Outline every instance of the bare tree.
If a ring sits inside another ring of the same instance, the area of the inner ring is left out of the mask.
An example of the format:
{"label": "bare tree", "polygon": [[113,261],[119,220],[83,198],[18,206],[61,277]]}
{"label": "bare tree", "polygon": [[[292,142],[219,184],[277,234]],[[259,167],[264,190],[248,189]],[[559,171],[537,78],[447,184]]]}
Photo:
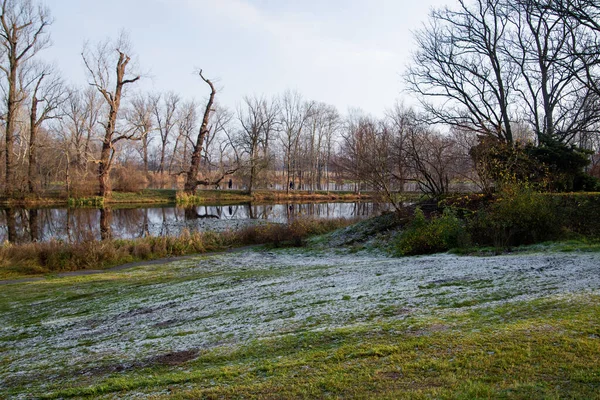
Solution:
{"label": "bare tree", "polygon": [[244,103],[238,110],[238,120],[241,127],[234,144],[242,154],[248,157],[248,165],[249,177],[248,190],[250,194],[254,190],[259,173],[267,167],[269,163],[268,156],[268,148],[271,135],[278,113],[277,107],[275,102],[270,103],[264,98],[254,97],[244,97]]}
{"label": "bare tree", "polygon": [[287,193],[290,188],[290,183],[294,183],[295,179],[298,149],[302,132],[313,110],[314,102],[305,102],[299,92],[287,90],[283,95],[280,104],[280,140],[284,151],[286,179],[285,182]]}
{"label": "bare tree", "polygon": [[450,188],[450,183],[454,176],[454,167],[456,164],[456,143],[450,136],[446,136],[432,130],[428,127],[419,124],[415,124],[407,130],[406,140],[405,155],[407,162],[407,168],[410,179],[418,183],[421,190],[425,193],[434,197],[438,197],[449,192]]}
{"label": "bare tree", "polygon": [[[101,43],[93,50],[86,46],[82,55],[90,80],[90,84],[98,90],[104,98],[108,111],[106,119],[103,123],[104,129],[104,134],[100,156],[98,163],[98,180],[99,184],[98,195],[102,197],[110,196],[110,172],[115,151],[115,146],[119,141],[132,139],[136,138],[136,132],[117,132],[117,122],[125,86],[134,83],[140,79],[140,75],[128,76],[127,67],[132,59],[128,56],[129,44],[126,37],[122,34],[116,44],[108,41]],[[111,67],[116,64],[115,76],[113,76]]]}
{"label": "bare tree", "polygon": [[548,1],[530,0],[519,0],[507,4],[507,15],[511,26],[506,47],[502,50],[519,72],[518,79],[513,83],[517,97],[516,103],[522,107],[523,121],[527,121],[535,133],[539,144],[554,140],[565,143],[571,142],[578,134],[595,130],[600,118],[598,107],[598,97],[590,88],[585,78],[587,67],[600,61],[600,56],[583,58],[572,55],[572,44],[585,41],[587,34],[576,24],[572,24],[566,16],[552,12],[546,5]]}
{"label": "bare tree", "polygon": [[140,150],[144,172],[147,175],[149,171],[149,146],[152,140],[151,134],[155,128],[154,120],[152,118],[152,103],[147,96],[142,95],[138,95],[131,101],[131,109],[128,115],[128,122],[132,125],[133,129],[137,132],[136,136],[140,137],[141,148]]}
{"label": "bare tree", "polygon": [[206,179],[199,179],[198,177],[200,170],[203,148],[207,136],[210,132],[210,123],[211,113],[215,110],[213,109],[216,93],[216,89],[212,81],[204,77],[201,69],[199,75],[204,82],[209,86],[211,91],[204,111],[203,118],[199,133],[193,146],[190,164],[186,174],[186,179],[184,187],[185,193],[191,194],[195,193],[199,185],[217,185],[223,180],[225,176],[232,174],[237,170],[237,167],[223,171],[221,175],[214,180]]}
{"label": "bare tree", "polygon": [[412,90],[420,95],[431,122],[447,123],[459,129],[497,138],[510,144],[515,140],[514,127],[527,122],[539,143],[549,142],[571,143],[584,135],[594,133],[600,121],[598,79],[596,71],[600,63],[600,56],[593,17],[598,15],[598,8],[584,1],[516,0],[474,0],[470,3],[460,0],[456,10],[446,8],[432,12],[429,25],[416,34],[419,49],[414,58],[415,63],[408,71],[406,78]]}
{"label": "bare tree", "polygon": [[411,91],[419,95],[427,115],[431,117],[429,122],[447,124],[482,134],[495,136],[502,140],[510,143],[513,139],[511,123],[514,117],[510,111],[510,93],[516,75],[514,67],[506,61],[501,50],[505,44],[508,20],[500,0],[474,0],[472,5],[467,4],[465,0],[459,0],[457,10],[446,8],[432,11],[429,24],[415,34],[418,48],[413,61],[405,76]]}
{"label": "bare tree", "polygon": [[329,105],[324,103],[315,103],[313,111],[306,126],[307,130],[306,139],[306,153],[308,168],[307,172],[308,174],[307,180],[311,190],[322,190],[323,175],[327,176],[327,167],[331,157],[334,136],[339,126],[339,115],[335,107]]}
{"label": "bare tree", "polygon": [[197,125],[198,121],[197,106],[196,102],[192,100],[183,103],[179,110],[179,114],[177,118],[177,131],[178,133],[176,142],[173,148],[173,154],[171,158],[172,162],[169,168],[171,172],[174,163],[178,156],[178,167],[180,172],[189,167],[190,150],[193,146],[195,142],[194,134],[198,134]]}
{"label": "bare tree", "polygon": [[386,201],[391,202],[396,209],[401,209],[396,194],[400,188],[404,177],[399,174],[405,170],[398,164],[399,158],[397,154],[396,137],[398,131],[394,130],[392,125],[382,120],[377,120],[364,115],[354,116],[347,124],[347,131],[342,134],[342,143],[340,147],[341,151],[337,158],[338,164],[346,173],[347,177],[355,181],[359,192],[363,184],[380,194]]}
{"label": "bare tree", "polygon": [[66,99],[66,91],[62,80],[52,68],[52,67],[41,65],[36,69],[32,80],[33,86],[30,103],[29,138],[28,179],[28,191],[33,194],[36,190],[36,186],[38,163],[37,157],[38,143],[37,139],[39,130],[42,124],[46,121],[60,117],[60,106]]}
{"label": "bare tree", "polygon": [[62,117],[59,121],[57,131],[58,135],[64,143],[65,150],[69,152],[74,152],[73,156],[69,155],[69,159],[76,167],[79,172],[86,172],[91,157],[93,142],[98,133],[99,121],[102,105],[98,92],[93,87],[89,87],[85,90],[79,90],[75,88],[67,89],[66,101],[62,105],[60,113]]}
{"label": "bare tree", "polygon": [[49,45],[50,39],[47,30],[52,21],[48,9],[40,5],[36,6],[29,0],[3,0],[0,6],[0,35],[2,58],[0,65],[0,70],[3,74],[6,95],[5,100],[5,113],[3,117],[5,124],[5,190],[8,196],[13,194],[15,186],[15,149],[17,114],[18,107],[24,101],[25,96],[19,89],[19,76],[24,65],[40,51]]}
{"label": "bare tree", "polygon": [[160,152],[158,172],[164,177],[167,149],[174,131],[177,125],[178,107],[180,101],[180,97],[172,91],[163,96],[159,95],[155,96],[151,99],[152,107],[152,111],[160,137]]}
{"label": "bare tree", "polygon": [[368,154],[367,145],[369,131],[374,123],[372,119],[364,114],[362,110],[358,109],[352,109],[347,116],[341,137],[341,142],[339,146],[339,151],[335,161],[337,166],[344,174],[345,178],[354,182],[354,189],[356,193],[360,193],[363,183],[364,173],[365,169],[364,164]]}

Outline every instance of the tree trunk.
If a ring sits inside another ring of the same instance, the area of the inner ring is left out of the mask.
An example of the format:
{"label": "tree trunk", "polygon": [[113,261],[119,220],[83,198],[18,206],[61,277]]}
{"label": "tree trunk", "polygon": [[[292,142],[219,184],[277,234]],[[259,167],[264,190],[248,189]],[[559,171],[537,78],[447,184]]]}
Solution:
{"label": "tree trunk", "polygon": [[208,129],[210,114],[211,114],[216,92],[214,85],[209,79],[204,78],[200,70],[200,76],[209,86],[211,90],[210,96],[206,106],[200,131],[196,142],[194,146],[189,169],[186,175],[186,181],[184,187],[185,193],[192,195],[195,193],[198,185],[198,175],[200,166],[202,150],[206,135],[208,134]]}
{"label": "tree trunk", "polygon": [[98,196],[103,197],[109,197],[111,193],[110,182],[109,178],[110,170],[110,166],[111,150],[110,145],[103,143],[100,160],[98,167],[98,181],[99,185],[98,192]]}
{"label": "tree trunk", "polygon": [[98,180],[99,184],[98,191],[98,196],[103,197],[109,197],[111,193],[110,182],[110,175],[113,153],[113,146],[115,142],[125,137],[113,138],[115,132],[117,117],[121,102],[123,87],[127,84],[136,82],[140,78],[139,76],[132,79],[125,79],[125,74],[126,68],[130,60],[130,57],[119,51],[119,57],[116,70],[117,75],[116,86],[114,94],[110,93],[104,88],[98,86],[98,90],[103,94],[109,106],[109,111],[98,168]]}
{"label": "tree trunk", "polygon": [[119,107],[119,103],[117,103],[117,98],[120,103],[120,91],[119,93],[119,97],[115,96],[115,101],[110,107],[109,116],[104,139],[102,145],[101,153],[98,168],[98,181],[99,185],[98,192],[98,196],[103,197],[109,197],[111,193],[110,182],[110,174],[112,154],[112,138],[116,121],[117,111]]}
{"label": "tree trunk", "polygon": [[37,112],[38,100],[36,97],[35,92],[32,101],[30,116],[30,127],[29,148],[28,181],[28,187],[29,193],[36,193],[36,187],[35,183],[36,179],[37,153],[37,148],[36,144],[38,127],[37,118]]}
{"label": "tree trunk", "polygon": [[32,242],[37,242],[41,239],[40,238],[39,219],[38,210],[36,209],[30,209],[29,212],[30,237]]}
{"label": "tree trunk", "polygon": [[13,196],[15,189],[15,164],[14,153],[16,121],[17,101],[16,83],[17,71],[17,61],[11,58],[10,63],[11,61],[10,73],[8,77],[7,113],[6,117],[5,136],[5,148],[6,152],[5,157],[6,166],[5,171],[6,176],[5,180],[6,186],[5,191],[7,196],[9,197]]}
{"label": "tree trunk", "polygon": [[112,210],[103,208],[100,211],[100,228],[101,240],[107,240],[112,239],[112,229],[111,225],[112,219]]}
{"label": "tree trunk", "polygon": [[6,219],[8,238],[8,242],[14,244],[17,242],[17,238],[16,217],[16,213],[14,209],[10,208],[6,209]]}
{"label": "tree trunk", "polygon": [[147,176],[149,171],[148,154],[148,143],[147,134],[144,136],[142,140],[143,146],[143,160],[144,170],[145,176]]}

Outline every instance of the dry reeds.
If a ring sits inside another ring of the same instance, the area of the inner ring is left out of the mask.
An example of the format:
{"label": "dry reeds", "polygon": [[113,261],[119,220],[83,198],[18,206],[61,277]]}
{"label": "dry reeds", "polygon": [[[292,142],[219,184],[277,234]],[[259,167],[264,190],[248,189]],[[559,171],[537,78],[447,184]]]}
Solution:
{"label": "dry reeds", "polygon": [[247,245],[266,244],[277,246],[289,245],[298,246],[303,244],[306,238],[312,235],[321,234],[349,225],[352,221],[344,219],[323,220],[309,219],[297,219],[288,224],[262,224],[249,227],[237,231],[215,232],[193,232],[185,231],[177,237],[149,237],[127,240],[117,239],[101,241],[91,240],[75,243],[55,241],[15,245],[7,243],[0,247],[0,277],[80,270],[103,269],[131,262],[158,259],[185,255],[220,251],[228,248]]}

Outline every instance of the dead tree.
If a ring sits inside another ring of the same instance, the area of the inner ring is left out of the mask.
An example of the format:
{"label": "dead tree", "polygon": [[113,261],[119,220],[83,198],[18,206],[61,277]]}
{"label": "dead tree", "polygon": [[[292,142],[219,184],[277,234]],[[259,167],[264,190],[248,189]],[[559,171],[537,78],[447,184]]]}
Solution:
{"label": "dead tree", "polygon": [[194,194],[199,185],[217,185],[223,180],[225,176],[232,174],[238,169],[236,168],[231,169],[222,172],[221,176],[213,180],[205,179],[198,179],[198,175],[200,171],[200,166],[202,157],[203,147],[206,137],[210,131],[209,123],[211,114],[214,110],[213,107],[216,94],[216,90],[213,82],[203,76],[202,70],[200,70],[199,75],[204,82],[210,87],[211,91],[205,109],[202,122],[196,142],[194,144],[189,168],[186,174],[186,178],[184,188],[184,192],[188,194]]}
{"label": "dead tree", "polygon": [[98,166],[97,176],[99,185],[97,195],[103,197],[110,197],[110,172],[115,151],[115,146],[119,141],[132,139],[136,138],[136,132],[117,134],[117,120],[124,89],[126,85],[134,83],[139,80],[141,76],[126,77],[127,69],[131,59],[125,52],[121,46],[128,45],[121,36],[116,51],[118,57],[116,63],[116,72],[113,91],[108,87],[112,81],[110,69],[111,53],[109,41],[99,45],[95,52],[85,51],[81,54],[91,79],[90,84],[102,94],[108,109],[108,113],[104,125],[104,134]]}

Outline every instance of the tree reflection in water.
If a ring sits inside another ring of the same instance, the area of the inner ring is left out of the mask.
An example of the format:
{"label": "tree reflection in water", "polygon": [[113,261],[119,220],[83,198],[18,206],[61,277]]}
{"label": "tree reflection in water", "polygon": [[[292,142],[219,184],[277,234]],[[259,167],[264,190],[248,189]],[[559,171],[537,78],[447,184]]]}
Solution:
{"label": "tree reflection in water", "polygon": [[134,238],[165,235],[178,235],[185,229],[190,231],[223,230],[238,227],[240,221],[259,220],[282,223],[301,217],[328,218],[364,218],[389,209],[388,205],[373,203],[329,203],[297,204],[270,204],[210,205],[184,208],[168,207],[120,209],[87,209],[83,208],[73,209],[48,208],[40,209],[4,209],[0,214],[0,240],[15,243],[35,241],[63,240],[69,242],[77,242],[113,238]]}
{"label": "tree reflection in water", "polygon": [[100,234],[101,240],[107,240],[113,238],[112,232],[112,228],[111,224],[112,220],[112,210],[109,208],[100,208]]}

